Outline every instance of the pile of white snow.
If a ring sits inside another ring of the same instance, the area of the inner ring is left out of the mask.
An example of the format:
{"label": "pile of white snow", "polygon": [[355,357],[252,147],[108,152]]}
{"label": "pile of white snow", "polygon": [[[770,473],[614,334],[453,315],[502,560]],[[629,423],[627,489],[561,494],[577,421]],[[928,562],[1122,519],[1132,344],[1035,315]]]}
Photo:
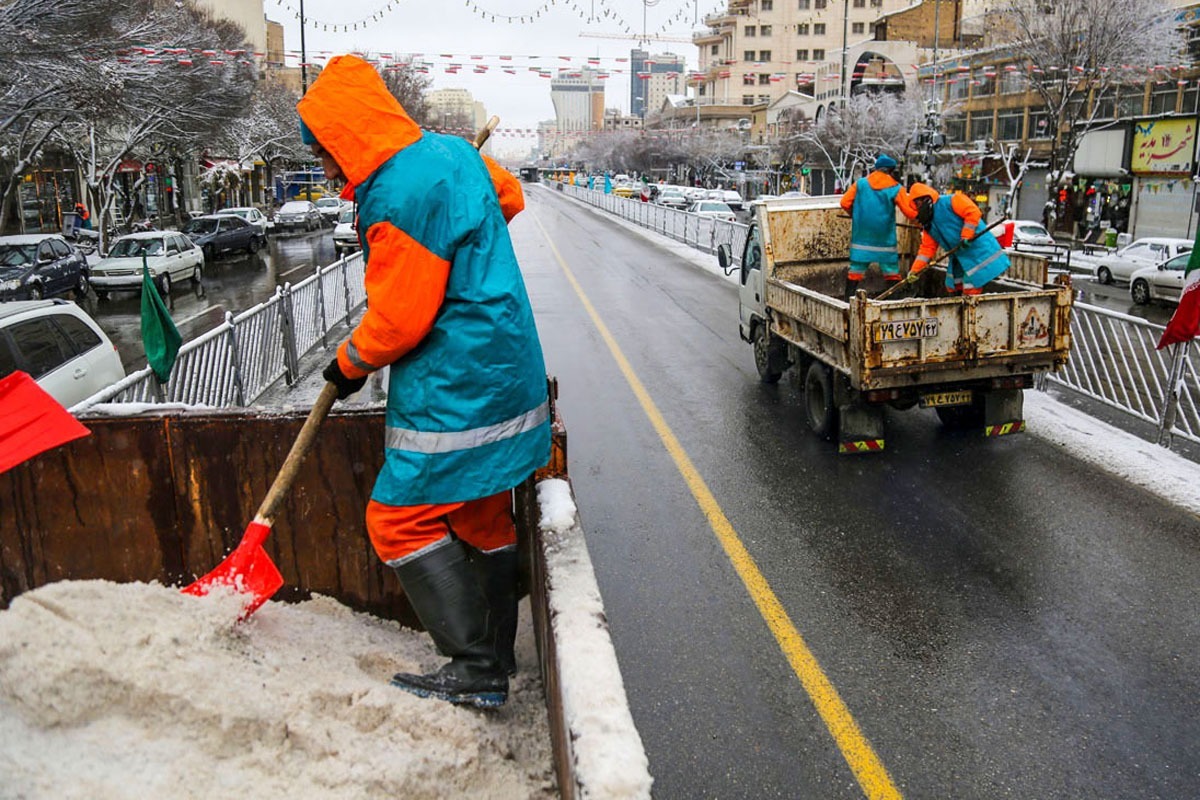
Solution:
{"label": "pile of white snow", "polygon": [[300,604],[267,603],[245,623],[235,623],[242,602],[235,596],[192,597],[158,584],[64,581],[22,594],[0,616],[0,798],[291,797],[350,798],[533,798],[557,796],[543,691],[537,669],[527,600],[522,605],[517,677],[513,679],[508,704],[498,711],[484,712],[417,697],[387,685],[396,671],[427,671],[442,663],[427,636],[352,610],[324,596]]}

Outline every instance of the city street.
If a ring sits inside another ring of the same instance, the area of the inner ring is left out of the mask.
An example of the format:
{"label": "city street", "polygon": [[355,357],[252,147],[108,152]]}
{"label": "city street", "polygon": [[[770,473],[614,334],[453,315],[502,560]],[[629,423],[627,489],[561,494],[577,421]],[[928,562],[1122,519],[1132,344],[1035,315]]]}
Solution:
{"label": "city street", "polygon": [[802,398],[787,377],[775,388],[758,382],[750,346],[738,340],[736,286],[609,218],[542,187],[531,187],[526,210],[510,224],[568,431],[570,472],[635,720],[647,749],[656,797],[1171,798],[1195,796],[1200,782],[1200,681],[1189,656],[1200,644],[1195,575],[1200,567],[1195,516],[1081,462],[1033,433],[993,440],[944,431],[932,411],[889,412],[887,452],[850,458],[810,433],[803,419]]}
{"label": "city street", "polygon": [[[272,235],[268,237],[269,247],[254,254],[232,254],[206,263],[201,284],[198,288],[188,280],[173,287],[169,299],[169,308],[185,343],[221,324],[227,312],[237,314],[270,297],[277,286],[299,282],[313,273],[317,265],[327,265],[336,260],[330,229],[323,229],[315,232]],[[80,303],[116,344],[127,372],[132,372],[146,365],[140,327],[141,299],[138,292],[117,292],[101,302],[92,291]]]}

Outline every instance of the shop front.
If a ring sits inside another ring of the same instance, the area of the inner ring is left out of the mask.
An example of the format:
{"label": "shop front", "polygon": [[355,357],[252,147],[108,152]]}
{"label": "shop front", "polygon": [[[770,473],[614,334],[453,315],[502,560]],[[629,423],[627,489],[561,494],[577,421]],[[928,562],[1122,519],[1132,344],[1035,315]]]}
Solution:
{"label": "shop front", "polygon": [[1133,174],[1132,231],[1134,238],[1153,236],[1186,237],[1195,232],[1192,223],[1195,212],[1196,185],[1193,180],[1196,144],[1196,123],[1194,118],[1165,118],[1134,123],[1130,170]]}

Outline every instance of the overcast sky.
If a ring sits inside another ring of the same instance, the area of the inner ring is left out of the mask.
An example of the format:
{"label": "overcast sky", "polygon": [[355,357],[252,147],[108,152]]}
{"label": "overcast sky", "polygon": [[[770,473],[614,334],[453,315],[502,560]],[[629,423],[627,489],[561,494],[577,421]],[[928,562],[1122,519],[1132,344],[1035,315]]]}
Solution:
{"label": "overcast sky", "polygon": [[[468,89],[491,113],[501,117],[501,130],[535,129],[539,121],[554,119],[549,80],[528,69],[537,65],[555,71],[564,66],[586,66],[588,58],[599,58],[598,67],[611,71],[606,86],[606,106],[629,111],[629,79],[627,58],[638,42],[629,38],[581,38],[580,33],[626,35],[646,34],[690,38],[697,12],[700,18],[726,7],[721,0],[613,0],[390,0],[303,0],[306,20],[305,47],[310,62],[321,63],[321,57],[352,51],[394,54],[421,53],[432,63],[432,88],[460,87]],[[285,26],[285,49],[300,53],[299,0],[265,0],[266,17]],[[652,41],[647,49],[652,53],[673,52],[685,57],[688,69],[697,68],[697,48],[688,42]],[[495,152],[526,152],[535,142],[504,135],[492,138]],[[444,68],[453,63],[463,64],[459,74],[447,74]],[[507,16],[526,17],[526,23],[506,20]],[[476,74],[473,69],[487,64],[487,73]],[[358,29],[343,32],[341,27],[358,24]],[[440,56],[453,53],[453,62]],[[505,66],[516,74],[504,73]]]}

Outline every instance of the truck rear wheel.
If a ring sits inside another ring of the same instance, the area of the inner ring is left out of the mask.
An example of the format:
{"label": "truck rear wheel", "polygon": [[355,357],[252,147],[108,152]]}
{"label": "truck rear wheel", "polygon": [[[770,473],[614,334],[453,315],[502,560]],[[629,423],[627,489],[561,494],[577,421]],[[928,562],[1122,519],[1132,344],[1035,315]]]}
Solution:
{"label": "truck rear wheel", "polygon": [[804,379],[805,411],[808,424],[815,434],[826,439],[832,439],[836,433],[837,425],[837,410],[834,399],[832,370],[822,362],[814,360],[809,366]]}
{"label": "truck rear wheel", "polygon": [[767,323],[760,323],[755,329],[753,344],[756,367],[761,381],[767,384],[777,384],[786,368],[786,346],[783,341],[771,338]]}

